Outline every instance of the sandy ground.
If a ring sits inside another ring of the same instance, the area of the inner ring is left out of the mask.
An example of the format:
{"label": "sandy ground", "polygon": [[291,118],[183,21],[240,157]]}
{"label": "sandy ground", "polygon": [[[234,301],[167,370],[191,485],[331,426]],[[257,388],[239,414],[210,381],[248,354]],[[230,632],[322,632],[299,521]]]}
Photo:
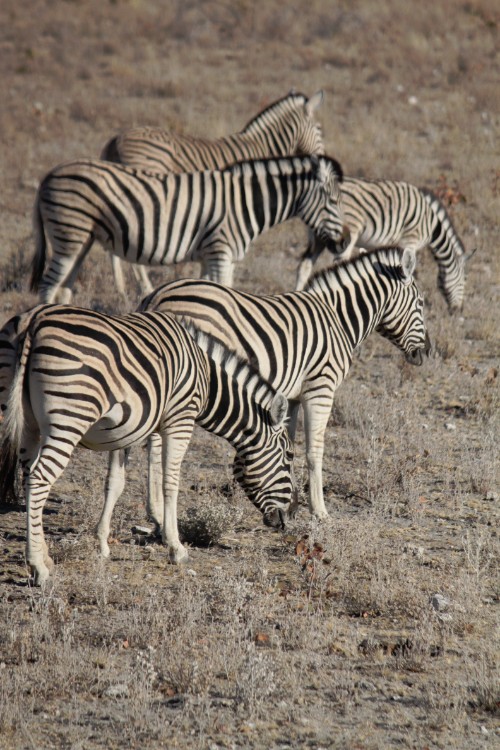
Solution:
{"label": "sandy ground", "polygon": [[[98,155],[106,139],[122,128],[145,123],[213,137],[238,130],[262,108],[294,87],[308,95],[322,88],[326,96],[319,114],[327,148],[349,175],[403,179],[441,191],[467,250],[478,249],[468,268],[464,314],[450,318],[436,288],[436,266],[430,254],[420,253],[418,271],[437,356],[418,370],[404,366],[398,353],[374,334],[364,346],[339,394],[327,434],[324,480],[330,522],[312,524],[305,507],[285,534],[264,529],[256,512],[240,496],[228,500],[221,491],[229,479],[229,447],[198,429],[185,464],[180,507],[225,507],[231,521],[219,543],[207,548],[192,546],[188,568],[170,567],[161,546],[132,532],[135,523],[144,523],[145,452],[132,454],[127,490],[114,518],[111,561],[100,561],[92,531],[100,511],[106,459],[78,450],[47,506],[44,525],[57,565],[53,582],[44,593],[29,587],[24,559],[25,515],[2,505],[0,524],[0,748],[224,748],[494,748],[498,742],[498,296],[498,218],[500,202],[498,5],[484,0],[411,4],[393,1],[250,3],[246,2],[33,1],[30,5],[4,0],[0,7],[0,182],[0,323],[37,301],[27,288],[32,251],[31,212],[37,185],[45,172],[63,160]],[[253,292],[291,290],[305,230],[293,221],[261,237],[237,271],[236,286]],[[113,292],[109,260],[96,248],[87,259],[74,301],[110,311],[133,309],[139,297],[131,276],[128,307]],[[297,446],[297,474],[306,476],[302,435]],[[174,269],[164,269],[154,279],[173,278]],[[178,270],[183,275],[198,274],[195,265]],[[436,593],[449,601],[440,609]]]}

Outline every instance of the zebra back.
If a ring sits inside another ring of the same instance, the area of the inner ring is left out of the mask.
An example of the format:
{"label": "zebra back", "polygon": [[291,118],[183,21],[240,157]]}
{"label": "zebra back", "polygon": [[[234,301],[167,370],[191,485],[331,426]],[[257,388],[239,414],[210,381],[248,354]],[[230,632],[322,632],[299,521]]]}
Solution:
{"label": "zebra back", "polygon": [[297,402],[303,405],[309,485],[309,505],[311,512],[323,518],[326,514],[321,473],[324,435],[335,392],[348,372],[355,349],[374,328],[393,342],[412,364],[420,364],[430,346],[423,316],[423,301],[412,278],[414,254],[397,250],[378,250],[345,263],[313,278],[307,291],[268,296],[261,296],[240,292],[209,281],[197,280],[181,280],[161,286],[141,302],[141,309],[166,310],[177,316],[187,317],[209,334],[217,334],[224,343],[257,367],[263,377],[295,404],[291,409],[290,430],[294,436],[297,422]]}
{"label": "zebra back", "polygon": [[189,172],[208,169],[221,169],[236,161],[290,155],[324,154],[324,145],[320,125],[314,120],[314,113],[323,100],[323,93],[319,91],[309,99],[302,94],[292,92],[267,107],[251,120],[241,132],[214,140],[183,135],[155,128],[134,128],[112,138],[103,149],[101,158],[139,168],[167,172]]}
{"label": "zebra back", "polygon": [[334,159],[322,157],[286,157],[238,162],[223,170],[176,174],[157,174],[103,161],[82,160],[59,165],[45,177],[38,190],[34,215],[42,218],[34,225],[35,232],[49,235],[53,254],[45,271],[46,250],[45,241],[37,240],[37,251],[33,260],[32,289],[38,289],[43,302],[53,302],[61,287],[69,293],[79,266],[95,239],[116,255],[146,265],[164,265],[191,260],[201,260],[207,276],[231,285],[234,261],[242,260],[255,236],[272,226],[295,216],[302,218],[327,245],[341,242],[344,236],[339,198],[340,165]]}
{"label": "zebra back", "polygon": [[[199,332],[191,331],[192,336],[170,315],[163,312],[144,312],[115,317],[72,306],[40,305],[22,316],[11,319],[0,332],[1,405],[6,414],[5,427],[10,453],[19,451],[26,425],[44,414],[45,424],[57,424],[57,414],[66,413],[66,422],[47,437],[48,450],[57,451],[67,463],[77,442],[94,450],[115,450],[137,444],[154,431],[166,429],[177,436],[190,435],[195,419],[208,430],[228,440],[238,453],[238,462],[246,468],[237,475],[250,499],[265,513],[276,507],[285,511],[291,500],[290,445],[284,424],[287,405],[286,398],[272,389],[258,374],[231,352]],[[23,387],[29,392],[36,415],[26,420],[22,397]]]}
{"label": "zebra back", "polygon": [[[265,379],[291,399],[299,398],[309,388],[316,389],[318,380],[325,379],[327,391],[338,386],[348,371],[354,349],[376,326],[409,356],[416,350],[426,348],[426,332],[422,310],[422,298],[413,280],[411,270],[402,268],[403,250],[383,248],[338,264],[313,276],[305,291],[262,296],[230,289],[209,281],[186,279],[165,283],[141,301],[140,310],[165,310],[176,316],[190,319],[209,335],[214,335],[257,368]],[[381,322],[387,317],[393,320],[394,330]]]}

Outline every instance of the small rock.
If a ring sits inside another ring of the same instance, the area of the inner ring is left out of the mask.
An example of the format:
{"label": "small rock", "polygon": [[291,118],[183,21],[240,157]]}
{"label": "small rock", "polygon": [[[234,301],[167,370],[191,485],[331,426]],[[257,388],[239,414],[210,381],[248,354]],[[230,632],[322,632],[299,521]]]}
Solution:
{"label": "small rock", "polygon": [[447,611],[450,605],[449,599],[438,593],[432,596],[430,600],[431,605],[436,611],[441,612]]}
{"label": "small rock", "polygon": [[434,594],[430,600],[431,605],[435,611],[438,618],[441,622],[447,622],[452,620],[452,615],[447,612],[450,605],[450,601],[440,594]]}
{"label": "small rock", "polygon": [[196,571],[193,569],[190,568],[186,570],[186,574],[192,577],[196,577],[197,575]]}
{"label": "small rock", "polygon": [[417,97],[412,95],[408,99],[408,104],[410,104],[412,106],[416,106],[418,103],[418,99]]}
{"label": "small rock", "polygon": [[452,431],[456,430],[457,429],[456,424],[451,422],[448,422],[444,425],[447,430]]}

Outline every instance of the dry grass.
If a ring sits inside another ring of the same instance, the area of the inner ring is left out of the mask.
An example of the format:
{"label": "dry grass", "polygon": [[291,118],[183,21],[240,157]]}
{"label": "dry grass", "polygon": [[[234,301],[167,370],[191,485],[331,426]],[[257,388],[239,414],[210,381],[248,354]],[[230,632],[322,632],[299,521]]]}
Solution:
{"label": "dry grass", "polygon": [[[436,355],[418,370],[405,365],[390,345],[375,335],[363,346],[339,392],[327,434],[324,468],[325,495],[332,518],[319,525],[303,509],[284,533],[262,528],[260,516],[239,493],[226,497],[232,455],[227,445],[197,429],[184,465],[180,505],[185,534],[191,534],[189,565],[175,569],[160,545],[131,531],[136,524],[145,524],[145,451],[132,453],[126,490],[113,519],[110,561],[100,560],[93,531],[101,509],[106,457],[78,450],[47,505],[44,522],[57,569],[45,590],[30,589],[24,559],[24,514],[0,507],[0,750],[32,748],[308,748],[434,748],[482,750],[497,743],[498,694],[498,285],[497,234],[499,179],[494,157],[498,135],[498,8],[493,0],[457,4],[447,0],[425,9],[392,0],[341,2],[330,8],[318,0],[257,8],[252,2],[174,2],[165,7],[139,0],[103,3],[38,1],[29,15],[16,2],[8,0],[1,5],[2,105],[0,292],[1,321],[37,302],[28,290],[32,204],[40,177],[61,160],[98,155],[106,139],[122,128],[145,123],[213,137],[238,130],[261,108],[294,87],[309,94],[323,87],[326,99],[320,114],[328,152],[340,159],[346,174],[402,179],[439,190],[468,249],[478,248],[467,269],[467,297],[462,317],[450,317],[436,289],[437,267],[428,253],[419,255],[418,272]],[[261,237],[235,274],[238,287],[262,293],[292,289],[305,231],[293,221]],[[125,304],[112,290],[109,259],[96,248],[88,256],[76,287],[76,303],[110,312],[133,310],[140,295],[129,272],[130,299]],[[306,477],[303,435],[298,433],[297,476]],[[154,272],[155,282],[175,276],[174,268]],[[198,275],[195,263],[178,270],[184,275]]]}

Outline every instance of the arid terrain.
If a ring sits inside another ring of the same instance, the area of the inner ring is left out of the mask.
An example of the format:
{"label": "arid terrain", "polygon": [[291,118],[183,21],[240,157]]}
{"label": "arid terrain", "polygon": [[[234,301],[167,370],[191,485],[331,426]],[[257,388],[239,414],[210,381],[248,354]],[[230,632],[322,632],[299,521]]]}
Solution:
{"label": "arid terrain", "polygon": [[[437,266],[427,250],[418,255],[418,281],[426,298],[426,318],[436,353],[420,368],[411,368],[390,344],[374,333],[363,346],[338,394],[328,429],[324,465],[325,494],[330,520],[312,522],[305,504],[284,533],[265,528],[258,513],[240,493],[227,493],[232,455],[229,445],[198,429],[183,465],[180,512],[183,529],[193,534],[188,566],[171,566],[160,544],[134,527],[145,526],[146,456],[142,448],[131,453],[127,486],[113,516],[111,560],[100,559],[94,530],[102,504],[106,456],[78,449],[46,506],[43,524],[57,568],[44,590],[31,587],[24,558],[25,513],[0,504],[0,750],[218,748],[384,750],[388,748],[480,750],[499,747],[498,633],[499,361],[500,67],[500,9],[497,0],[441,0],[420,3],[359,0],[320,1],[174,0],[165,3],[142,0],[2,0],[0,7],[0,325],[38,300],[29,290],[29,267],[34,248],[30,220],[36,189],[45,172],[64,160],[98,156],[108,137],[131,125],[155,125],[210,138],[240,130],[258,111],[293,88],[309,95],[322,88],[325,99],[318,113],[328,153],[340,160],[346,175],[403,179],[439,192],[468,251],[478,248],[468,267],[464,312],[451,317],[436,286]],[[237,269],[235,286],[254,292],[290,291],[307,233],[295,220],[262,235]],[[114,291],[109,258],[97,247],[88,256],[74,292],[77,304],[117,313],[134,309],[140,297],[129,268],[130,299],[126,306]],[[199,275],[195,264],[154,271],[154,280]],[[193,519],[212,523],[223,535],[205,548]],[[299,430],[296,469],[305,503],[304,441]]]}

